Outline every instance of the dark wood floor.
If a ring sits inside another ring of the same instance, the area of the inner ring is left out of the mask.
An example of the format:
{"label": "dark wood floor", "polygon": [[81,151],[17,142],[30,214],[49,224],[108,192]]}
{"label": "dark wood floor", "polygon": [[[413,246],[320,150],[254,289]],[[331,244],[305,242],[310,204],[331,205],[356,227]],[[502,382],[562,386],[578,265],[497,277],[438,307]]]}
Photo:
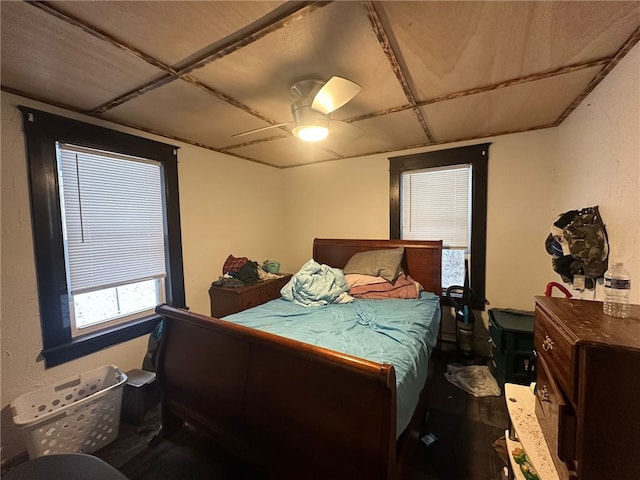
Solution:
{"label": "dark wood floor", "polygon": [[[499,447],[493,444],[503,436],[508,423],[504,397],[486,397],[476,398],[454,386],[444,378],[447,363],[456,363],[455,351],[439,351],[432,358],[432,374],[427,401],[428,411],[421,435],[432,434],[438,439],[428,447],[417,440],[412,446],[402,473],[402,480],[502,480],[505,463]],[[178,480],[187,479],[248,480],[265,478],[220,448],[207,437],[191,428],[185,428],[169,438],[147,445],[159,430],[160,411],[156,408],[147,414],[144,425],[138,426],[122,423],[118,440],[95,454],[117,468],[131,480]]]}

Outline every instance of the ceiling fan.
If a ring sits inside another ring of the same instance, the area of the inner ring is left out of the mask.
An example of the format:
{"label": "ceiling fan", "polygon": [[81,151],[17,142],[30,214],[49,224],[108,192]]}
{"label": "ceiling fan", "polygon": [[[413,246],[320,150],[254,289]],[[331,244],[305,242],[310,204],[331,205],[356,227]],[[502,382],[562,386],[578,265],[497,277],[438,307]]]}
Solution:
{"label": "ceiling fan", "polygon": [[303,141],[314,142],[324,140],[331,130],[341,136],[355,139],[363,133],[360,128],[346,122],[331,119],[331,113],[342,107],[357,95],[362,88],[359,84],[338,76],[333,76],[326,82],[319,80],[304,80],[294,83],[290,88],[290,92],[295,100],[291,105],[291,110],[294,122],[287,122],[251,130],[233,135],[232,138],[283,126],[292,125],[292,134]]}

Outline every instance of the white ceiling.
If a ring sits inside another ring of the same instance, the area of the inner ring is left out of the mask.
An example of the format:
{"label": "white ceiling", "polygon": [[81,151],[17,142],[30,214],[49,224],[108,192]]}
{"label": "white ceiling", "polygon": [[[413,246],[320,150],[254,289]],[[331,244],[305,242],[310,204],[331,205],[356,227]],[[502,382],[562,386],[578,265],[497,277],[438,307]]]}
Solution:
{"label": "white ceiling", "polygon": [[[285,167],[542,128],[558,125],[640,39],[640,2],[598,1],[412,2],[150,1],[79,1],[25,2],[1,1],[1,87],[5,91],[242,158],[279,167]],[[234,134],[291,120],[289,85],[303,79],[327,80],[336,74],[362,85],[362,90],[352,101],[332,114],[333,118],[355,124],[365,132],[356,140],[339,137],[337,132],[317,144],[305,144],[291,135],[289,127],[278,127],[236,138]]]}

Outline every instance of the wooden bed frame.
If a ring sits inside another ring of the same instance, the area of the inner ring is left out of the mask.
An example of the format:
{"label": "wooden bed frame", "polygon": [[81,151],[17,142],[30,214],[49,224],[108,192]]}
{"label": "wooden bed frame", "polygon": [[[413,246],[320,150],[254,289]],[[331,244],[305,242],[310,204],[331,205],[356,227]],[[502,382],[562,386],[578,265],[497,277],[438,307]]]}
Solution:
{"label": "wooden bed frame", "polygon": [[[163,435],[170,435],[185,422],[214,436],[221,445],[275,478],[334,479],[346,478],[389,479],[396,478],[396,380],[393,366],[373,362],[162,304],[156,311],[165,317],[163,337],[158,354],[158,376],[162,393]],[[424,286],[425,290],[441,294],[441,241],[431,241],[315,239],[312,257],[318,262],[342,269],[352,255],[361,251],[405,246],[404,271]]]}

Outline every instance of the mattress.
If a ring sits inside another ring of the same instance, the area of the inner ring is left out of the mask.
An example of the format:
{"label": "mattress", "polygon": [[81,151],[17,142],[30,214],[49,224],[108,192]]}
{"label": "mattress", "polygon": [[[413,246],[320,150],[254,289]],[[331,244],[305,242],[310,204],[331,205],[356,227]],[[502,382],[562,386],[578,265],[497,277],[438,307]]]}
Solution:
{"label": "mattress", "polygon": [[241,312],[224,317],[225,320],[288,338],[380,363],[389,363],[395,367],[397,390],[397,423],[396,436],[400,435],[408,425],[418,402],[420,393],[426,379],[429,358],[437,341],[440,319],[439,296],[423,291],[418,299],[389,299],[381,300],[359,299],[345,304],[333,304],[316,307],[305,307],[280,298]]}

